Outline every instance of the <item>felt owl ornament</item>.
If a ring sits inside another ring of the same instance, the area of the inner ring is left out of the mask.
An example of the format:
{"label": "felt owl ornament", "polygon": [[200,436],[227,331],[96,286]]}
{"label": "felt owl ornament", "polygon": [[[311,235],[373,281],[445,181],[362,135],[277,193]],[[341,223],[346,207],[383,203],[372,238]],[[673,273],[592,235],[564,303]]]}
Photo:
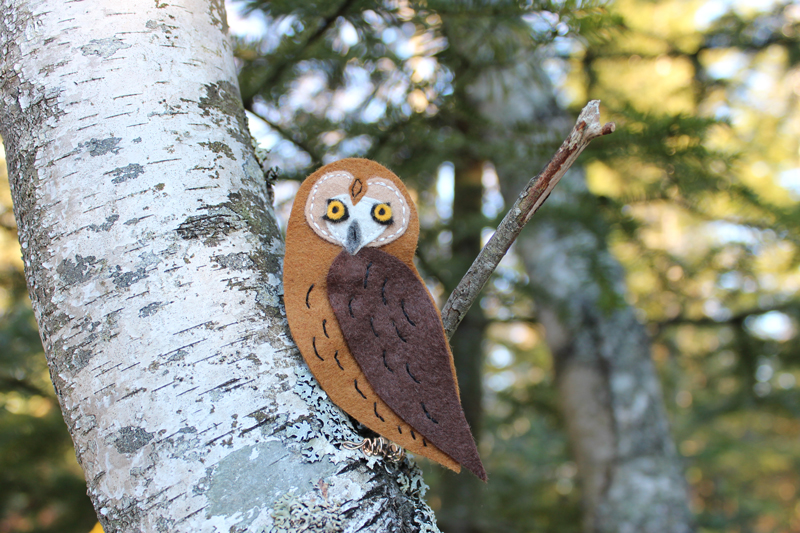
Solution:
{"label": "felt owl ornament", "polygon": [[363,425],[413,453],[422,455],[458,472],[462,465],[484,481],[487,477],[461,406],[452,354],[442,326],[440,314],[413,263],[420,229],[416,208],[401,180],[382,165],[365,159],[345,159],[321,167],[304,181],[296,196],[287,229],[284,275],[285,304],[291,333],[311,371],[333,402]]}

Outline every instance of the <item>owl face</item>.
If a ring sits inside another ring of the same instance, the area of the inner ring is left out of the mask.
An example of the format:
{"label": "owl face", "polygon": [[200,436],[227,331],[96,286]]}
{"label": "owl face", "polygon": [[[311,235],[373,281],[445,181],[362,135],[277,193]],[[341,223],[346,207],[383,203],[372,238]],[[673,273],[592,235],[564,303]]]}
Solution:
{"label": "owl face", "polygon": [[368,178],[365,183],[346,171],[334,171],[322,176],[315,184],[308,198],[305,208],[306,220],[315,233],[327,241],[342,247],[353,256],[364,247],[380,247],[397,239],[406,231],[411,217],[411,211],[402,191],[390,180],[376,176]]}

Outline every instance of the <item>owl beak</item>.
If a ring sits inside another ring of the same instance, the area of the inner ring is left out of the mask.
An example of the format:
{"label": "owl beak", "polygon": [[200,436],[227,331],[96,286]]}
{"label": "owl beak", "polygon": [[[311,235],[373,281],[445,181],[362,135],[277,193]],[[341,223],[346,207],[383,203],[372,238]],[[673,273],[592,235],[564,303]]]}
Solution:
{"label": "owl beak", "polygon": [[360,226],[357,221],[353,221],[348,228],[346,237],[346,241],[344,244],[346,249],[351,255],[355,255],[360,250],[362,237]]}

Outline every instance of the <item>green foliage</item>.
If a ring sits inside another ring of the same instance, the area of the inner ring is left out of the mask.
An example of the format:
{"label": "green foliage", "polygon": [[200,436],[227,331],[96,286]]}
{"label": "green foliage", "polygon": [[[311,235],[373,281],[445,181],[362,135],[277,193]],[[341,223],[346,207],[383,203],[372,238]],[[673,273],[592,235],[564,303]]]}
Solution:
{"label": "green foliage", "polygon": [[[702,531],[790,531],[800,526],[796,497],[800,481],[796,470],[800,457],[798,411],[798,311],[799,204],[797,186],[783,177],[797,168],[799,109],[794,95],[798,42],[798,16],[792,3],[777,3],[763,10],[737,11],[738,6],[708,22],[705,31],[687,27],[678,3],[651,4],[631,0],[617,4],[627,12],[626,29],[617,41],[580,56],[583,80],[590,80],[591,94],[609,104],[620,127],[612,142],[591,148],[590,187],[606,198],[603,211],[614,229],[612,245],[628,271],[630,297],[655,335],[654,358],[660,370],[679,450],[685,457],[693,507]],[[658,83],[646,101],[634,90],[645,71]],[[738,62],[735,69],[725,70],[730,61]]]}

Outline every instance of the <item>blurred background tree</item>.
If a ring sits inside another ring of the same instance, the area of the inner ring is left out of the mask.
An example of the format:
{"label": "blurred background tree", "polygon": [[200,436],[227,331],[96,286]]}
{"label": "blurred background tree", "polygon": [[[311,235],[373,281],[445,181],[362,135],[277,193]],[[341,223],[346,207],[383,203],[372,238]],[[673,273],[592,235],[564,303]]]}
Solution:
{"label": "blurred background tree", "polygon": [[[449,530],[577,532],[603,514],[593,508],[587,463],[573,434],[569,379],[563,378],[571,360],[559,352],[554,323],[565,327],[571,339],[607,330],[595,321],[631,314],[616,342],[599,340],[585,352],[595,366],[610,362],[608,380],[613,378],[614,349],[643,337],[652,358],[636,359],[638,366],[655,362],[699,531],[800,531],[800,427],[798,326],[800,318],[800,152],[800,7],[790,2],[695,0],[589,2],[451,1],[278,1],[229,4],[229,20],[237,37],[241,89],[254,133],[279,169],[275,200],[286,214],[299,182],[318,165],[346,156],[370,157],[386,164],[414,188],[421,217],[420,268],[441,305],[471,262],[517,189],[505,186],[535,174],[558,145],[573,116],[588,99],[602,99],[604,119],[617,121],[617,134],[592,144],[580,161],[585,169],[568,174],[496,275],[453,339],[463,399],[491,477],[486,487],[428,466],[429,501]],[[2,221],[3,255],[0,382],[1,531],[88,531],[94,522],[83,481],[55,403],[24,290],[7,193]],[[564,301],[591,303],[573,309],[559,302],[557,275],[582,273],[577,287]],[[638,383],[659,400],[658,386]],[[642,457],[652,453],[644,433]]]}

